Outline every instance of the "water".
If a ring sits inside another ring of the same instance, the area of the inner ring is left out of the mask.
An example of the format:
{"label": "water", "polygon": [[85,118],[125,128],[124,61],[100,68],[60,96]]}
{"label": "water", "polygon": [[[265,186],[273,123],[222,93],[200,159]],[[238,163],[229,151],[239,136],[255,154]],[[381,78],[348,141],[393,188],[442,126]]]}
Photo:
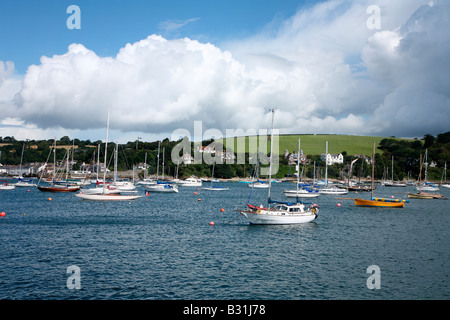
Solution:
{"label": "water", "polygon": [[[0,299],[151,299],[155,300],[202,299],[220,300],[237,299],[294,300],[317,299],[450,299],[450,246],[448,200],[411,200],[404,209],[356,208],[351,200],[342,200],[342,207],[335,206],[340,200],[323,195],[314,200],[320,207],[319,217],[313,223],[287,226],[250,226],[245,218],[234,211],[236,205],[242,206],[247,203],[250,189],[246,184],[228,182],[226,186],[231,190],[220,192],[199,191],[195,188],[180,188],[179,194],[155,194],[130,202],[92,202],[79,199],[73,194],[59,194],[43,193],[34,188],[28,192],[26,188],[0,192],[0,210],[7,214],[0,220]],[[80,268],[81,289],[68,289],[66,268],[74,265]],[[372,265],[379,266],[381,288],[372,290],[367,287],[367,268]],[[404,196],[411,188],[389,188],[378,187],[377,196]],[[273,185],[273,198],[285,200],[282,188],[292,188],[293,184],[279,183]],[[265,203],[268,190],[255,190],[253,204]],[[450,197],[450,190],[443,188],[442,193]],[[354,192],[342,197],[355,197]]]}

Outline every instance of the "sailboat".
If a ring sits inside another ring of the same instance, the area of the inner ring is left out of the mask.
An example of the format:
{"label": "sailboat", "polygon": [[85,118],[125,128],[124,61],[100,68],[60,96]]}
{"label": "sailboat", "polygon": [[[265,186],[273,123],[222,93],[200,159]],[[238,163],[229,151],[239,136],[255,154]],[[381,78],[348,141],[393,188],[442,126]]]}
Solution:
{"label": "sailboat", "polygon": [[0,182],[0,190],[13,190],[15,189],[15,185],[13,184],[14,185],[9,184],[9,181],[5,180],[0,180],[1,184]]}
{"label": "sailboat", "polygon": [[[326,163],[325,178],[325,187],[324,187],[318,190],[320,194],[331,195],[340,195],[347,194],[349,190],[341,188],[337,187],[329,187],[328,184],[328,178],[327,174],[328,168],[328,162],[326,158],[325,163]],[[328,152],[328,141],[326,141],[326,152],[325,154],[327,158]]]}
{"label": "sailboat", "polygon": [[443,183],[441,178],[441,187],[448,188],[450,188],[450,184],[448,183],[447,182],[446,172],[447,168],[446,162],[445,161],[443,176],[443,181],[444,181]]}
{"label": "sailboat", "polygon": [[230,189],[225,187],[219,186],[213,186],[213,182],[216,180],[212,177],[214,177],[214,173],[215,161],[213,164],[212,172],[212,176],[210,181],[211,183],[209,187],[202,187],[202,190],[215,191],[225,191]]}
{"label": "sailboat", "polygon": [[23,144],[22,152],[21,156],[21,160],[19,172],[18,182],[14,184],[14,186],[19,187],[33,187],[37,186],[33,181],[32,179],[24,179],[22,175],[22,166],[24,150],[25,144]]}
{"label": "sailboat", "polygon": [[419,192],[417,193],[408,193],[408,198],[419,199],[447,199],[447,198],[440,194],[427,192],[422,192],[422,184],[421,180],[422,166],[422,156],[420,153],[420,162],[419,179],[419,183],[418,188],[419,186]]}
{"label": "sailboat", "polygon": [[375,166],[375,141],[373,144],[372,170],[371,189],[371,198],[370,200],[362,199],[355,198],[355,206],[378,207],[401,208],[405,207],[405,200],[400,201],[399,199],[376,198],[373,197],[374,170]]}
{"label": "sailboat", "polygon": [[388,181],[387,180],[384,184],[384,186],[389,187],[405,187],[407,186],[406,183],[396,182],[394,182],[394,156],[392,156],[392,168],[391,173],[392,177],[390,182]]}
{"label": "sailboat", "polygon": [[[145,186],[145,190],[149,192],[168,193],[177,193],[179,192],[178,187],[177,185],[172,184],[161,181],[158,180],[159,170],[160,145],[160,141],[158,145],[157,163],[156,182],[155,184],[147,185]],[[163,165],[164,163],[164,152],[163,154]],[[163,176],[164,174],[164,168],[163,170]]]}
{"label": "sailboat", "polygon": [[416,190],[420,191],[420,192],[424,191],[433,192],[439,191],[439,188],[435,185],[433,183],[429,183],[427,180],[428,175],[427,174],[428,162],[427,157],[428,151],[426,148],[425,154],[425,158],[424,167],[425,165],[424,183],[419,182],[419,185],[416,185]]}
{"label": "sailboat", "polygon": [[[252,180],[248,185],[252,190],[255,188],[261,189],[265,189],[269,188],[269,186],[268,182],[260,180],[259,177],[260,161],[261,160],[257,159],[256,167],[254,171],[254,176],[252,176]],[[256,177],[256,181],[254,180]]]}
{"label": "sailboat", "polygon": [[[269,177],[268,200],[268,207],[266,208],[261,206],[259,207],[247,204],[247,209],[240,212],[249,220],[251,224],[276,225],[308,223],[316,219],[318,214],[318,206],[314,204],[308,208],[305,204],[299,202],[297,197],[297,202],[293,203],[273,201],[270,196],[271,184],[273,149],[273,140],[274,108],[272,111],[271,150],[270,154]],[[271,208],[271,204],[275,204],[275,206]]]}
{"label": "sailboat", "polygon": [[314,198],[319,197],[320,193],[316,190],[310,189],[306,187],[301,187],[303,188],[299,189],[299,184],[300,184],[299,180],[300,172],[300,137],[299,140],[299,152],[297,158],[297,186],[296,190],[285,190],[283,191],[286,197],[291,198]]}
{"label": "sailboat", "polygon": [[[125,195],[114,193],[106,193],[106,185],[104,182],[102,190],[103,189],[101,194],[88,194],[81,192],[75,196],[85,200],[106,201],[126,201],[138,199],[143,196],[137,195]],[[106,139],[105,148],[104,173],[103,180],[105,183],[106,179],[107,157],[108,134],[109,130],[109,125],[110,111],[108,108],[107,127]]]}
{"label": "sailboat", "polygon": [[[62,182],[57,182],[56,179],[56,139],[55,137],[53,150],[54,158],[53,173],[53,178],[51,182],[51,186],[37,186],[38,190],[42,192],[75,192],[79,190],[80,190],[80,186],[73,185],[67,182],[68,181]],[[67,175],[68,174],[69,152],[68,150],[67,155],[67,162],[66,175]],[[66,180],[67,180],[67,176],[66,176]]]}

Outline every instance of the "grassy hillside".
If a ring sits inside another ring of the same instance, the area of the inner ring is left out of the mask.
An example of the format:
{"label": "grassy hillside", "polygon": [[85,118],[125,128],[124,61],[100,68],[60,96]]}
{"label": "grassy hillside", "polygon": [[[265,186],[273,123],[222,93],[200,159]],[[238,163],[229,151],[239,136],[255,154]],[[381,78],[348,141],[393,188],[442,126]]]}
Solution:
{"label": "grassy hillside", "polygon": [[[372,145],[374,141],[378,147],[380,141],[385,137],[362,136],[342,135],[279,135],[279,154],[283,154],[286,149],[290,152],[297,151],[298,147],[298,140],[300,137],[301,144],[301,148],[306,155],[320,155],[321,153],[325,153],[326,141],[328,141],[328,153],[339,153],[346,151],[348,155],[359,154],[363,154],[371,156],[372,152]],[[249,137],[240,137],[237,138],[240,143],[245,139],[245,149],[247,153],[249,149]],[[231,139],[227,139],[226,143],[230,143],[234,140],[235,148],[235,152],[237,151],[236,146],[236,139]],[[382,153],[382,151],[377,149],[377,153]],[[268,149],[269,151],[270,146],[269,144]]]}

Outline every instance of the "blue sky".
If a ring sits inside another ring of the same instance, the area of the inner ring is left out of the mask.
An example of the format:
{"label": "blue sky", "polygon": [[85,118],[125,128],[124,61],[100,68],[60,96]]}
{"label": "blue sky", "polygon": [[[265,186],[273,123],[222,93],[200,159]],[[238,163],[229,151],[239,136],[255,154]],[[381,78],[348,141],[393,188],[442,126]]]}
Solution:
{"label": "blue sky", "polygon": [[[203,42],[209,42],[219,45],[226,40],[251,36],[273,22],[280,21],[293,15],[299,7],[307,7],[318,1],[285,0],[281,1],[265,0],[177,0],[159,1],[137,0],[126,1],[122,0],[46,0],[42,1],[28,0],[1,0],[0,5],[0,28],[1,32],[0,51],[0,60],[15,62],[17,72],[24,73],[30,64],[38,64],[41,56],[51,56],[55,54],[63,54],[71,43],[79,43],[103,56],[115,56],[120,48],[126,44],[136,42],[152,34],[160,34],[167,38],[187,37],[194,38]],[[70,15],[66,11],[67,7],[74,4],[81,8],[81,30],[69,30],[66,26],[66,21]],[[171,22],[185,25],[175,30],[168,30],[164,27]]]}
{"label": "blue sky", "polygon": [[[269,108],[276,107],[276,125],[282,133],[350,134],[384,136],[415,137],[446,132],[450,121],[450,61],[450,4],[445,0],[203,0],[196,1],[95,0],[1,0],[0,8],[0,136],[14,136],[19,139],[45,139],[63,136],[90,140],[104,139],[107,108],[111,108],[111,126],[113,135],[122,142],[132,141],[139,137],[148,141],[169,137],[179,129],[192,132],[195,122],[201,122],[204,130],[215,129],[224,134],[229,129],[248,133],[270,127]],[[81,11],[81,30],[68,30],[66,23],[71,14],[66,12],[69,5],[78,5]]]}

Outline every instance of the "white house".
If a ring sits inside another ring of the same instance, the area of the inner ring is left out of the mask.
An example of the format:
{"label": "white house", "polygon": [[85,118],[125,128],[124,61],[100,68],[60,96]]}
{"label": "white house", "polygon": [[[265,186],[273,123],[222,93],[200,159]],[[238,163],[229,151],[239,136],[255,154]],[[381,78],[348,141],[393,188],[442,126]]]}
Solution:
{"label": "white house", "polygon": [[327,165],[333,165],[337,163],[340,164],[342,164],[344,160],[344,158],[342,154],[327,154],[325,157],[325,154],[321,154],[321,160],[324,161],[326,160],[327,161]]}

